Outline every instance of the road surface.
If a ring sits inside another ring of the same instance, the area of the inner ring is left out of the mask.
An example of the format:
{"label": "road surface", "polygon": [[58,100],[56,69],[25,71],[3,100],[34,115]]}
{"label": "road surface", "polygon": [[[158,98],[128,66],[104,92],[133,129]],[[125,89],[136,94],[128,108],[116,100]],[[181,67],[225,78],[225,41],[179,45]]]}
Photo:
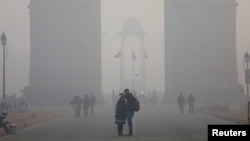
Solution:
{"label": "road surface", "polygon": [[[49,121],[20,131],[15,135],[8,135],[0,138],[0,141],[207,141],[207,124],[236,124],[229,121],[223,120],[199,113],[194,113],[194,115],[188,115],[187,112],[182,116],[179,113],[178,108],[174,105],[160,105],[156,106],[148,105],[141,105],[141,110],[135,113],[134,120],[134,136],[130,137],[126,136],[117,136],[116,124],[114,124],[114,111],[115,111],[113,106],[96,106],[95,115],[84,118],[83,116],[76,118],[72,114]],[[127,124],[124,127],[124,134],[128,133]]]}

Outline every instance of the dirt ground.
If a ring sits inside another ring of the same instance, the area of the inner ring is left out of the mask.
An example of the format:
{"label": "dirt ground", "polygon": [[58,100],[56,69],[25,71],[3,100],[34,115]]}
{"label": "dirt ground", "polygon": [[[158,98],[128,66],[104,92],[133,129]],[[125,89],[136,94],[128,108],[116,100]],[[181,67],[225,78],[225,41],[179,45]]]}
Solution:
{"label": "dirt ground", "polygon": [[[28,112],[10,113],[7,116],[5,120],[5,121],[9,121],[11,123],[15,123],[16,125],[16,129],[17,131],[34,125],[59,117],[67,114],[68,113],[62,110],[42,109],[35,109],[37,110],[32,109],[34,110],[29,110]],[[3,128],[1,128],[0,131],[0,136],[6,135]]]}
{"label": "dirt ground", "polygon": [[225,109],[216,107],[217,110],[212,109],[214,108],[208,107],[202,107],[204,108],[197,109],[197,111],[203,113],[219,118],[227,120],[234,122],[236,123],[234,124],[248,124],[248,122],[250,115],[248,115],[248,113],[247,109]]}

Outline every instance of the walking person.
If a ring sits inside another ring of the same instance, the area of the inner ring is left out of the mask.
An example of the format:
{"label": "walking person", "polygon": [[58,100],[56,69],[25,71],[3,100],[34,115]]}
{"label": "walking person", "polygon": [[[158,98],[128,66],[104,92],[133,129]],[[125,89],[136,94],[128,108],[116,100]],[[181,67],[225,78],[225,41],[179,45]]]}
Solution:
{"label": "walking person", "polygon": [[136,98],[132,95],[133,94],[129,92],[129,89],[125,89],[124,91],[125,95],[126,109],[126,115],[129,131],[128,136],[133,136],[133,118],[135,110],[135,106]]}
{"label": "walking person", "polygon": [[189,114],[192,115],[193,115],[194,111],[194,103],[196,99],[195,98],[191,92],[189,96],[188,96],[187,100],[189,107]]}
{"label": "walking person", "polygon": [[78,95],[74,96],[73,100],[68,103],[71,104],[73,109],[75,113],[75,117],[80,117],[81,111],[81,107],[82,99],[81,99]]}
{"label": "walking person", "polygon": [[90,101],[91,115],[94,115],[94,111],[95,101],[95,97],[93,93],[91,93]]}
{"label": "walking person", "polygon": [[83,109],[84,117],[88,117],[88,113],[90,102],[89,96],[87,95],[85,95],[83,99]]}
{"label": "walking person", "polygon": [[118,134],[118,136],[122,136],[123,134],[123,125],[125,124],[126,118],[126,108],[125,99],[125,95],[122,93],[118,95],[120,96],[120,97],[116,104],[115,111],[115,124],[117,124]]}
{"label": "walking person", "polygon": [[180,93],[179,97],[177,99],[178,107],[179,105],[180,114],[183,115],[184,113],[185,99],[182,93]]}

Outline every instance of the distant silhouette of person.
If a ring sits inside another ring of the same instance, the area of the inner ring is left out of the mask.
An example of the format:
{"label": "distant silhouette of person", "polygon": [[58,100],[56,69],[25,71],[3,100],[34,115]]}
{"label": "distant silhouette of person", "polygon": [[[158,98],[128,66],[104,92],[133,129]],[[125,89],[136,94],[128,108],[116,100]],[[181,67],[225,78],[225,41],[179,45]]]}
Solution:
{"label": "distant silhouette of person", "polygon": [[94,115],[94,112],[95,100],[96,102],[94,94],[92,92],[90,99],[90,103],[91,111],[91,115]]}
{"label": "distant silhouette of person", "polygon": [[10,123],[8,121],[4,121],[7,116],[7,114],[6,113],[2,113],[2,115],[0,117],[0,128],[4,128],[6,134],[10,134],[10,130],[7,125]]}
{"label": "distant silhouette of person", "polygon": [[73,109],[75,113],[75,117],[79,117],[81,113],[81,107],[82,99],[81,99],[78,95],[74,96],[73,100],[68,103],[71,104]]}
{"label": "distant silhouette of person", "polygon": [[189,106],[189,114],[192,115],[193,115],[194,111],[194,103],[196,99],[195,98],[191,92],[187,99],[187,102]]}
{"label": "distant silhouette of person", "polygon": [[83,99],[83,109],[84,117],[88,117],[88,113],[90,102],[89,96],[87,95],[85,95]]}
{"label": "distant silhouette of person", "polygon": [[157,105],[158,101],[158,96],[156,91],[154,90],[153,89],[152,98],[152,105]]}
{"label": "distant silhouette of person", "polygon": [[177,99],[178,107],[179,105],[180,114],[183,115],[184,113],[185,99],[182,93],[180,93],[179,97]]}
{"label": "distant silhouette of person", "polygon": [[115,111],[115,124],[117,124],[118,134],[118,136],[122,136],[123,134],[123,125],[125,124],[126,118],[127,112],[126,114],[126,110],[125,95],[122,93],[118,95],[120,96],[120,97],[116,104]]}

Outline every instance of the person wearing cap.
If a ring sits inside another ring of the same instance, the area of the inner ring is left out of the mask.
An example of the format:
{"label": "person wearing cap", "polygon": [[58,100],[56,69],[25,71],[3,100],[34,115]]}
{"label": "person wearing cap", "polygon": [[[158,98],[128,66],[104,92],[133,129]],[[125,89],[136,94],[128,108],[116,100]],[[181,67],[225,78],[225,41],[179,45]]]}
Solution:
{"label": "person wearing cap", "polygon": [[4,121],[7,116],[7,114],[6,113],[2,113],[2,115],[0,117],[0,128],[4,128],[4,129],[6,133],[6,134],[10,134],[10,130],[7,125],[10,123],[8,121]]}

